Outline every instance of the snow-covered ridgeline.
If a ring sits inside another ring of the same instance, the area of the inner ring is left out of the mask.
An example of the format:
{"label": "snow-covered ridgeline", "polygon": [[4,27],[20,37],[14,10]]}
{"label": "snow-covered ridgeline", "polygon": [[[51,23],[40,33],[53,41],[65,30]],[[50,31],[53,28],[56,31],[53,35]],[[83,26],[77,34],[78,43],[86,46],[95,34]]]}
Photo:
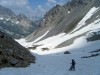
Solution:
{"label": "snow-covered ridgeline", "polygon": [[85,17],[81,20],[73,31],[73,32],[85,25],[86,23],[85,24],[86,20],[87,20],[93,16],[91,15],[94,15],[98,10],[99,8],[100,10],[99,6],[98,8],[94,7],[92,8],[91,8],[89,12],[85,15]]}

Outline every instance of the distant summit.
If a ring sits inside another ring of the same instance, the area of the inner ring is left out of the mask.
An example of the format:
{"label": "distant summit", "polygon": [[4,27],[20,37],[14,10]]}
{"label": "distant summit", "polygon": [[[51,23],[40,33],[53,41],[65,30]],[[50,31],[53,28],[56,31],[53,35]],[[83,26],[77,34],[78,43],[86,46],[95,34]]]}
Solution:
{"label": "distant summit", "polygon": [[11,18],[16,16],[14,12],[8,8],[4,7],[0,5],[0,17],[9,18]]}
{"label": "distant summit", "polygon": [[15,38],[19,38],[24,37],[31,33],[32,32],[37,28],[37,24],[36,24],[27,17],[25,17],[27,16],[23,14],[15,15],[15,13],[8,8],[6,8],[0,5],[0,30],[4,32],[9,34],[10,35]]}

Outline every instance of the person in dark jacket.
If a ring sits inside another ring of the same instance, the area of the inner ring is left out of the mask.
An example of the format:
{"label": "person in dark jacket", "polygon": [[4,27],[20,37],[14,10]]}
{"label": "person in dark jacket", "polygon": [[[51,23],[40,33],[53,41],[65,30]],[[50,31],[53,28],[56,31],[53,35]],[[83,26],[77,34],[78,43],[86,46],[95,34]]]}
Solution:
{"label": "person in dark jacket", "polygon": [[71,66],[69,70],[70,71],[75,71],[75,64],[76,64],[74,60],[75,59],[72,59]]}

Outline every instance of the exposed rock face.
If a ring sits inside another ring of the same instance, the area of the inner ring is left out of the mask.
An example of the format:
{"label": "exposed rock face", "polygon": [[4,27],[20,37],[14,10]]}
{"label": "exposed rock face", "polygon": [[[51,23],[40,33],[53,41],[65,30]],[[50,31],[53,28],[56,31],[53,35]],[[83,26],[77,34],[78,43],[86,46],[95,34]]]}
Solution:
{"label": "exposed rock face", "polygon": [[5,32],[6,33],[7,33],[13,37],[15,38],[19,38],[24,37],[31,33],[37,28],[37,24],[36,24],[23,14],[20,14],[17,16],[9,9],[2,6],[0,6],[0,30]]}
{"label": "exposed rock face", "polygon": [[100,30],[98,28],[98,30],[90,32],[87,33],[87,37],[86,38],[88,42],[91,41],[100,40]]}
{"label": "exposed rock face", "polygon": [[58,14],[59,16],[59,13],[63,12],[61,10],[63,9],[62,6],[61,6],[57,4],[55,7],[54,7],[44,15],[44,17],[40,24],[40,26],[48,26],[52,24],[48,24],[52,22],[50,21],[53,21],[55,16],[56,18]]}
{"label": "exposed rock face", "polygon": [[12,39],[12,38],[1,32],[0,33],[0,67],[26,67],[31,63],[35,63],[35,57],[27,50]]}
{"label": "exposed rock face", "polygon": [[23,26],[24,28],[24,26],[29,27],[27,26],[32,26],[32,22],[29,18],[28,20],[28,16],[27,18],[24,14],[19,14],[19,15],[13,18],[12,19],[12,20],[17,22],[18,20],[19,24],[19,25]]}

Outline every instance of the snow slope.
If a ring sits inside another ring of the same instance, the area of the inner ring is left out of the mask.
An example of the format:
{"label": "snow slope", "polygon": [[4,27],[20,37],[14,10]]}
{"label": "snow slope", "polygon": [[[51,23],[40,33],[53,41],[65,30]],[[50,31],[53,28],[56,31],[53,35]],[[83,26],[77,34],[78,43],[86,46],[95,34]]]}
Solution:
{"label": "snow slope", "polygon": [[[32,49],[31,51],[33,54],[34,56],[34,52],[37,59],[36,60],[36,64],[31,64],[29,67],[25,68],[4,68],[0,70],[0,75],[100,75],[100,56],[88,58],[81,59],[81,57],[90,55],[90,53],[88,52],[94,51],[96,49],[100,49],[100,45],[99,47],[100,41],[96,41],[88,43],[86,41],[84,42],[83,36],[82,38],[77,39],[74,43],[69,49],[67,47],[59,49],[55,49],[54,51],[50,50],[52,51],[45,51],[43,52],[36,50],[37,51],[37,55]],[[70,66],[71,60],[71,59],[75,59],[76,63],[76,71],[70,71],[68,70]],[[64,56],[63,51],[67,51],[66,50],[71,52],[71,54],[67,55],[65,55]],[[75,42],[78,40],[82,41],[80,42]],[[83,46],[77,46],[81,44]],[[83,43],[85,44],[82,44]]]}
{"label": "snow slope", "polygon": [[86,23],[84,23],[96,13],[99,8],[100,10],[99,6],[98,8],[94,7],[90,9],[90,10],[85,16],[78,24],[77,26],[73,31],[73,32],[85,25],[86,25]]}

